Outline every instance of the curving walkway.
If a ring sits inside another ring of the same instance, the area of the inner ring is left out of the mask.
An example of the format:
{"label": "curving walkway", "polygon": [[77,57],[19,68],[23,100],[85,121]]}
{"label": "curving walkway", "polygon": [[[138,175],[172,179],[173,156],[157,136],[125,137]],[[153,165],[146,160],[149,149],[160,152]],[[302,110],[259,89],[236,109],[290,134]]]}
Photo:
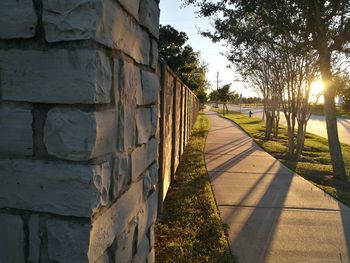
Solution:
{"label": "curving walkway", "polygon": [[208,111],[207,113],[211,126],[206,142],[205,155],[207,168],[223,223],[229,225],[229,240],[231,249],[238,263],[283,262],[295,263],[299,262],[312,263],[350,262],[350,209],[316,187],[284,166],[277,160],[265,152],[245,133],[231,121],[221,118],[215,113]]}

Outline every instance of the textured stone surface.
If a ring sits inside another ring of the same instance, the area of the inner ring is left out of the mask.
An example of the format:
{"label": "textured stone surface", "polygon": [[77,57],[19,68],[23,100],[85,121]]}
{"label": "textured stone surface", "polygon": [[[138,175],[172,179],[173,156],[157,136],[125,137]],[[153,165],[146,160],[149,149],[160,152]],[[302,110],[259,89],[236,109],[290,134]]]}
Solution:
{"label": "textured stone surface", "polygon": [[148,65],[150,61],[149,55],[150,47],[150,39],[148,34],[137,24],[133,18],[126,13],[124,11],[114,0],[106,0],[102,2],[102,12],[100,15],[100,19],[97,23],[97,27],[95,40],[113,49],[121,50],[135,59],[139,63]]}
{"label": "textured stone surface", "polygon": [[23,155],[28,156],[32,155],[33,151],[33,143],[32,120],[32,115],[30,109],[9,108],[0,108],[0,155],[4,154],[17,155]]}
{"label": "textured stone surface", "polygon": [[[136,107],[137,103],[141,100],[141,75],[139,68],[132,64],[124,61],[119,60],[115,60],[115,75],[118,74],[119,76],[118,87],[120,95],[120,108],[118,124],[119,135],[118,142],[118,147],[119,151],[124,152],[130,151],[135,146],[137,141],[136,132]],[[119,73],[116,72],[117,68],[119,68]]]}
{"label": "textured stone surface", "polygon": [[54,108],[48,112],[44,132],[44,142],[47,148],[48,153],[57,157],[69,160],[88,160],[101,155],[114,152],[116,148],[116,137],[117,133],[116,128],[116,120],[114,111],[95,112],[84,112],[80,110],[61,108]]}
{"label": "textured stone surface", "polygon": [[149,234],[148,234],[150,242],[150,246],[153,248],[155,244],[155,234],[154,223],[149,229]]}
{"label": "textured stone surface", "polygon": [[111,70],[109,61],[105,55],[99,51],[87,50],[83,49],[77,50],[69,50],[58,49],[49,51],[19,50],[0,50],[1,86],[2,99],[6,100],[51,103],[62,103],[67,104],[78,103],[89,104],[110,102],[110,91],[112,84],[111,77]]}
{"label": "textured stone surface", "polygon": [[152,248],[150,253],[149,254],[147,259],[147,263],[154,263],[155,261],[155,250],[156,249]]}
{"label": "textured stone surface", "polygon": [[134,263],[138,262],[142,263],[143,262],[147,262],[148,255],[150,251],[150,247],[149,242],[150,244],[148,237],[145,235],[144,235],[137,249],[137,253],[134,257],[132,262]]}
{"label": "textured stone surface", "polygon": [[129,229],[123,233],[117,242],[117,248],[115,252],[115,256],[116,262],[130,262],[132,258],[133,254],[133,244],[135,236],[135,231],[138,226],[135,221],[132,221],[129,225],[128,227]]}
{"label": "textured stone surface", "polygon": [[31,262],[39,262],[40,256],[40,244],[41,244],[39,228],[39,217],[36,213],[30,217],[29,222],[29,252],[28,261]]}
{"label": "textured stone surface", "polygon": [[143,237],[146,236],[148,237],[150,241],[154,241],[154,232],[151,228],[154,224],[157,216],[157,212],[158,192],[153,187],[151,194],[148,196],[144,197],[146,201],[144,205],[140,211],[138,215],[138,221],[139,225],[138,234],[138,246],[140,246],[140,242],[142,242]]}
{"label": "textured stone surface", "polygon": [[0,39],[26,38],[34,37],[35,33],[35,29],[37,22],[37,17],[34,8],[32,0],[0,0]]}
{"label": "textured stone surface", "polygon": [[174,77],[169,71],[165,76],[166,79],[164,89],[164,104],[165,108],[163,114],[166,121],[164,125],[164,135],[163,148],[164,146],[163,155],[164,153],[163,160],[163,168],[162,166],[163,174],[163,200],[165,199],[167,191],[169,187],[171,182],[172,166],[172,148],[173,126],[173,109],[174,81]]}
{"label": "textured stone surface", "polygon": [[151,108],[151,115],[152,131],[152,135],[156,135],[156,138],[158,138],[158,134],[159,130],[158,127],[160,115],[159,109],[159,105],[152,105]]}
{"label": "textured stone surface", "polygon": [[158,195],[159,191],[157,190],[151,194],[146,203],[147,219],[146,228],[148,228],[153,224],[155,223],[157,217],[158,207]]}
{"label": "textured stone surface", "polygon": [[153,38],[151,42],[152,47],[151,60],[151,66],[153,69],[157,69],[159,57],[158,44]]}
{"label": "textured stone surface", "polygon": [[140,0],[132,0],[134,1],[126,0],[119,0],[119,1],[124,7],[129,12],[138,20],[139,16],[139,12]]}
{"label": "textured stone surface", "polygon": [[144,199],[147,200],[150,195],[157,189],[158,177],[158,167],[157,163],[155,163],[145,172],[143,176],[144,186]]}
{"label": "textured stone surface", "polygon": [[128,155],[129,154],[122,154],[118,153],[115,160],[115,167],[113,172],[114,180],[114,188],[113,192],[114,198],[115,198],[121,195],[121,194],[127,187],[131,182],[131,170],[130,159]]}
{"label": "textured stone surface", "polygon": [[95,176],[95,180],[94,183],[96,187],[101,194],[100,199],[100,204],[105,207],[108,203],[110,199],[109,192],[110,194],[111,179],[111,175],[112,169],[109,164],[110,163],[106,162],[101,165],[101,172],[99,176]]}
{"label": "textured stone surface", "polygon": [[146,71],[142,71],[142,96],[143,94],[142,101],[144,105],[159,103],[159,99],[160,85],[159,78],[156,74]]}
{"label": "textured stone surface", "polygon": [[93,36],[96,28],[97,16],[97,0],[74,0],[70,1],[54,0],[43,0],[43,23],[45,30],[45,37],[48,42],[53,42],[69,40],[89,39]]}
{"label": "textured stone surface", "polygon": [[100,194],[93,184],[95,176],[101,176],[102,170],[101,165],[79,165],[55,162],[36,161],[24,160],[0,160],[0,208],[6,207],[53,213],[63,215],[82,216],[87,217],[91,216],[93,210],[99,206],[99,202]]}
{"label": "textured stone surface", "polygon": [[107,252],[103,254],[104,255],[100,257],[95,263],[110,263],[108,254]]}
{"label": "textured stone surface", "polygon": [[136,215],[143,203],[142,198],[142,189],[143,185],[141,180],[139,182],[132,184],[127,192],[126,192],[107,210],[93,222],[93,226],[90,237],[89,260],[93,262],[100,257],[103,253],[114,241],[115,237],[127,230],[132,219]]}
{"label": "textured stone surface", "polygon": [[50,260],[61,263],[82,262],[80,263],[89,262],[87,254],[88,251],[90,226],[86,225],[82,225],[77,223],[67,222],[54,219],[47,220],[48,251],[48,255]]}
{"label": "textured stone surface", "polygon": [[155,139],[151,139],[148,143],[141,146],[137,148],[133,151],[131,155],[132,175],[132,179],[134,180],[146,170],[149,165],[157,159],[158,149],[158,143]]}
{"label": "textured stone surface", "polygon": [[150,138],[154,133],[152,134],[154,131],[152,123],[152,115],[151,108],[138,108],[137,111],[136,118],[136,122],[138,138],[138,144],[143,144],[148,142]]}
{"label": "textured stone surface", "polygon": [[151,34],[157,38],[159,37],[159,19],[160,11],[157,2],[153,0],[142,0],[140,3],[140,15],[139,13],[140,19],[140,23],[144,26],[149,30]]}
{"label": "textured stone surface", "polygon": [[25,263],[24,246],[24,241],[23,222],[20,216],[10,215],[4,214],[0,214],[0,262],[9,263]]}

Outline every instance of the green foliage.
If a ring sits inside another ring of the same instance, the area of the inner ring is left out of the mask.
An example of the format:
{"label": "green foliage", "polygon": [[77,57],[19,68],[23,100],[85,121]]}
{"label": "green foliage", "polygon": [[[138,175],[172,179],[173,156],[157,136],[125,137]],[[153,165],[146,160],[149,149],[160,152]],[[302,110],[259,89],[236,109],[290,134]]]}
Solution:
{"label": "green foliage", "polygon": [[263,100],[259,97],[242,97],[241,102],[241,103],[246,104],[256,104],[260,103],[259,104],[263,102]]}
{"label": "green foliage", "polygon": [[209,95],[210,100],[220,103],[225,103],[223,104],[230,103],[237,103],[239,98],[239,97],[238,93],[234,91],[230,91],[231,84],[227,84],[222,87],[216,90],[212,91]]}
{"label": "green foliage", "polygon": [[[182,0],[186,3],[198,5],[200,16],[210,17],[213,21],[214,32],[204,32],[203,35],[207,36],[215,42],[225,41],[230,48],[227,57],[233,62],[238,62],[242,57],[247,58],[246,54],[258,49],[257,56],[261,53],[260,48],[267,48],[273,51],[282,46],[287,47],[287,54],[291,52],[299,57],[309,56],[316,59],[320,74],[325,85],[324,96],[327,119],[328,143],[329,143],[334,175],[340,178],[346,173],[339,140],[337,135],[336,124],[334,100],[338,84],[334,80],[334,59],[337,53],[350,53],[350,0],[319,0],[315,1],[299,0],[276,0],[272,1],[260,0],[243,1],[239,0],[219,0],[215,1],[201,0]],[[250,70],[254,70],[254,59],[249,59]],[[293,76],[295,73],[290,74],[279,74],[283,77],[287,75]],[[291,154],[294,150],[290,146]],[[289,58],[289,64],[293,64]]]}
{"label": "green foliage", "polygon": [[188,39],[186,33],[177,31],[176,29],[169,25],[164,26],[160,25],[159,48],[160,55],[164,58],[166,62],[170,67],[180,78],[198,97],[202,102],[206,102],[206,91],[209,84],[206,78],[207,69],[207,65],[201,60],[199,52],[195,52],[190,45],[185,45]]}
{"label": "green foliage", "polygon": [[186,149],[174,181],[167,195],[164,206],[165,208],[161,221],[156,224],[156,261],[161,263],[168,262],[189,262],[194,263],[211,262],[226,263],[233,261],[224,232],[224,227],[221,222],[216,205],[207,173],[203,152],[205,144],[206,135],[209,129],[209,121],[202,112],[199,116],[193,129],[192,136]]}
{"label": "green foliage", "polygon": [[329,194],[341,201],[350,207],[350,145],[343,144],[342,148],[348,175],[347,174],[348,181],[340,180],[334,177],[329,152],[329,147],[326,139],[313,134],[307,133],[305,144],[301,158],[297,161],[290,160],[286,154],[287,148],[287,129],[283,125],[280,130],[280,134],[278,138],[271,140],[265,140],[263,132],[265,128],[265,124],[261,119],[251,118],[244,114],[234,112],[230,112],[230,114],[226,114],[225,117],[235,122],[247,132],[259,145],[289,168],[304,177]]}
{"label": "green foliage", "polygon": [[345,110],[350,110],[350,76],[347,74],[340,72],[334,76],[334,79],[336,83],[337,90],[337,94],[343,97],[344,105],[343,105]]}

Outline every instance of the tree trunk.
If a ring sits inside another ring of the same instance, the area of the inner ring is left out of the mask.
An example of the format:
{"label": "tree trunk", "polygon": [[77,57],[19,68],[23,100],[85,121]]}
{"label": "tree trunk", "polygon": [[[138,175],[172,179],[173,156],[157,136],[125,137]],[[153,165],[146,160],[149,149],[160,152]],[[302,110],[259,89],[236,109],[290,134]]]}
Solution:
{"label": "tree trunk", "polygon": [[265,139],[268,140],[272,137],[271,136],[273,125],[274,116],[271,115],[271,112],[266,112],[266,120],[265,135]]}
{"label": "tree trunk", "polygon": [[291,157],[294,157],[295,140],[294,139],[294,131],[290,125],[288,128],[288,152]]}
{"label": "tree trunk", "polygon": [[280,112],[278,109],[277,112],[275,116],[274,127],[274,137],[277,138],[279,133],[279,126],[280,116]]}
{"label": "tree trunk", "polygon": [[334,103],[335,95],[335,89],[331,71],[330,54],[328,50],[321,50],[324,52],[320,52],[320,68],[322,79],[325,84],[324,99],[324,106],[326,121],[328,139],[329,147],[333,170],[334,176],[340,179],[346,179],[346,174],[344,162],[341,150],[341,147],[338,135],[338,131],[337,124],[335,102]]}
{"label": "tree trunk", "polygon": [[300,156],[301,156],[305,141],[305,137],[306,131],[307,123],[304,118],[303,120],[299,121],[298,123],[297,140],[296,152],[295,155],[297,160],[299,160]]}

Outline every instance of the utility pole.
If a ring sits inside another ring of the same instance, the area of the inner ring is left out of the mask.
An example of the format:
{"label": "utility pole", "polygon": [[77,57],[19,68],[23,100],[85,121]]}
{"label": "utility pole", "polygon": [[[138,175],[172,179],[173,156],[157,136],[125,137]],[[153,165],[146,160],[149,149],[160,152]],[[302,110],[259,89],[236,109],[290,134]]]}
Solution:
{"label": "utility pole", "polygon": [[219,71],[218,71],[216,76],[217,90],[219,89],[219,83],[223,81],[221,80],[219,80]]}

